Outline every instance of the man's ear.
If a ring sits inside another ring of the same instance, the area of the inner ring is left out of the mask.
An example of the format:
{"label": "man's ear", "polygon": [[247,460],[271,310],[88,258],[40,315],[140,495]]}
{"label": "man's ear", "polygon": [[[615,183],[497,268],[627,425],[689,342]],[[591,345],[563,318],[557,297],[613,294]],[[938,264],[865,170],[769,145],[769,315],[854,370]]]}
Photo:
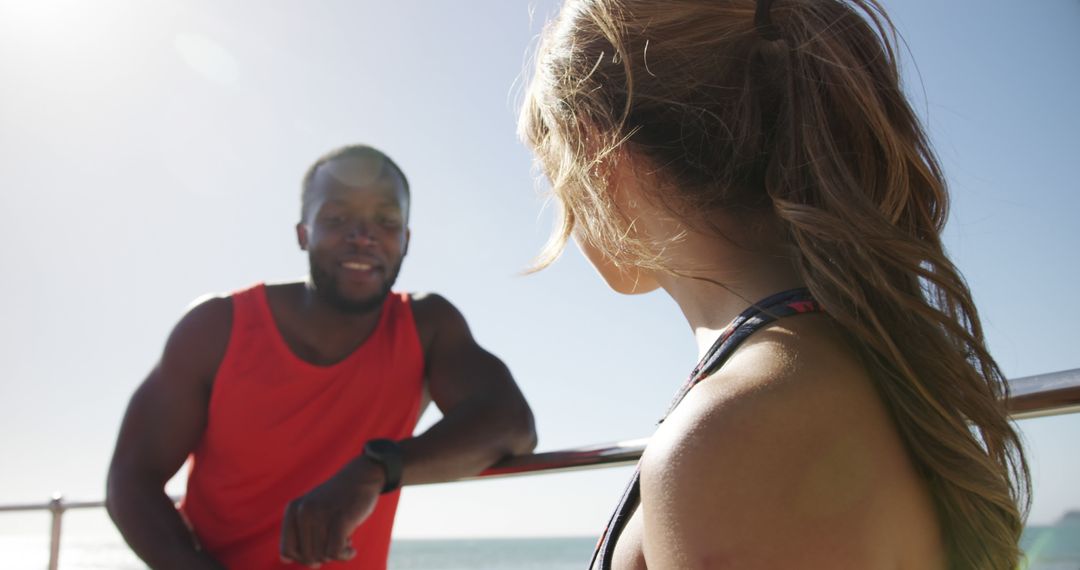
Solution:
{"label": "man's ear", "polygon": [[411,237],[411,229],[407,227],[405,231],[405,236],[403,248],[402,253],[402,258],[407,254],[410,241]]}
{"label": "man's ear", "polygon": [[300,222],[295,225],[296,231],[297,239],[299,246],[301,250],[306,251],[308,246],[309,241],[308,232],[306,227],[303,222]]}

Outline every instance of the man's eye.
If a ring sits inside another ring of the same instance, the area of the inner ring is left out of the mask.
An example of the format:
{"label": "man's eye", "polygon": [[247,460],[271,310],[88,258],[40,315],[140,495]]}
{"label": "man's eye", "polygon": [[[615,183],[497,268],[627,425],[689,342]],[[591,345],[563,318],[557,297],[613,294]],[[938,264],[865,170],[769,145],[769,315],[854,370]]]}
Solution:
{"label": "man's eye", "polygon": [[398,227],[402,224],[399,219],[395,217],[381,216],[376,218],[376,223],[377,223],[385,227],[389,227],[394,228]]}

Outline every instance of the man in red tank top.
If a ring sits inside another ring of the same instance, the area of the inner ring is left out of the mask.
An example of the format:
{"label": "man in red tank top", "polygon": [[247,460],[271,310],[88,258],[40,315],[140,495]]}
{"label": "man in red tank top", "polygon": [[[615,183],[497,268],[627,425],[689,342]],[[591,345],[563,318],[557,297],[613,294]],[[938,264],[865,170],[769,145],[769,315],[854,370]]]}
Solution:
{"label": "man in red tank top", "polygon": [[[107,509],[132,549],[153,569],[258,569],[329,565],[333,568],[385,569],[399,486],[473,475],[506,456],[530,452],[536,442],[531,412],[503,362],[477,345],[460,313],[442,297],[391,292],[408,245],[409,188],[403,172],[384,154],[368,146],[350,146],[321,157],[304,177],[301,218],[296,228],[299,245],[309,256],[310,275],[307,281],[257,286],[197,303],[176,325],[156,366],[132,397],[119,436],[108,478]],[[162,488],[188,457],[192,458],[187,493],[178,512]],[[427,398],[438,406],[444,417],[421,435],[411,436]]]}

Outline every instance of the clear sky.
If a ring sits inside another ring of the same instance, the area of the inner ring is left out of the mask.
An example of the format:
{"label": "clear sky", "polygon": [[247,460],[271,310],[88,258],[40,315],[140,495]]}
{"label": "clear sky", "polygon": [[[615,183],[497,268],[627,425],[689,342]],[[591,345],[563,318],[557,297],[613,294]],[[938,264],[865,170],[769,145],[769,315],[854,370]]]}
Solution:
{"label": "clear sky", "polygon": [[[535,38],[556,0],[246,2],[198,0],[0,0],[0,256],[5,276],[0,282],[0,504],[44,501],[57,489],[73,499],[102,499],[107,464],[126,400],[154,362],[172,325],[197,295],[304,276],[306,260],[294,240],[301,174],[320,153],[344,143],[366,142],[383,148],[405,169],[413,185],[412,246],[399,282],[401,289],[439,291],[462,309],[480,342],[508,363],[536,412],[542,450],[647,436],[696,359],[694,341],[674,304],[661,294],[630,298],[609,292],[575,250],[539,276],[518,276],[545,240],[551,222],[527,151],[515,136],[516,108]],[[1010,377],[1078,368],[1076,283],[1080,283],[1077,160],[1080,155],[1080,1],[894,0],[884,2],[908,42],[907,87],[944,162],[955,200],[946,240],[982,311],[991,348]],[[597,534],[630,472],[624,468],[406,490],[396,528],[400,537]],[[1079,415],[1022,422],[1033,455],[1036,489],[1032,523],[1054,522],[1067,508],[1080,508]],[[0,532],[45,532],[44,519],[0,514]],[[101,516],[80,514],[71,518],[85,533],[103,529]]]}

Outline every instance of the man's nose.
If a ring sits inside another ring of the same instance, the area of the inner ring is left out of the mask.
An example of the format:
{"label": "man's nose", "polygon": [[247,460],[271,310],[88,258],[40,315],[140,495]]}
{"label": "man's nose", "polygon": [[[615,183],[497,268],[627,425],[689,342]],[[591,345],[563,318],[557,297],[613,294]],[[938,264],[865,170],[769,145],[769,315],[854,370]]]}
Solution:
{"label": "man's nose", "polygon": [[347,235],[347,240],[360,244],[371,244],[375,243],[375,239],[373,235],[370,231],[370,225],[360,222],[352,225]]}

